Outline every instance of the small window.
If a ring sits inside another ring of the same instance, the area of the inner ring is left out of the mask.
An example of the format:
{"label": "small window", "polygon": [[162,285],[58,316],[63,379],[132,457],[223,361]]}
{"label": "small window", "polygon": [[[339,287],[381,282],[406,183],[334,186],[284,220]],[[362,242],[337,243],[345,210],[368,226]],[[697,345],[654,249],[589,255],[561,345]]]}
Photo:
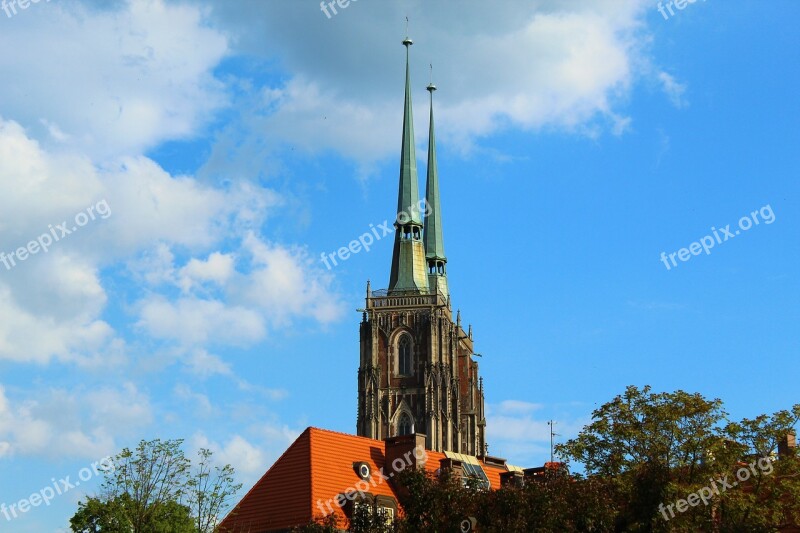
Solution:
{"label": "small window", "polygon": [[398,373],[401,375],[410,375],[412,372],[412,359],[411,342],[408,335],[402,335],[398,344]]}
{"label": "small window", "polygon": [[398,424],[398,434],[402,436],[403,435],[407,435],[413,433],[413,425],[411,419],[407,413],[401,413]]}
{"label": "small window", "polygon": [[484,471],[480,465],[467,463],[463,463],[463,472],[462,483],[464,486],[471,485],[479,489],[488,490],[491,486],[490,482]]}
{"label": "small window", "polygon": [[394,522],[395,517],[395,513],[393,508],[389,507],[380,506],[377,511],[380,517],[384,519],[387,526],[391,526]]}

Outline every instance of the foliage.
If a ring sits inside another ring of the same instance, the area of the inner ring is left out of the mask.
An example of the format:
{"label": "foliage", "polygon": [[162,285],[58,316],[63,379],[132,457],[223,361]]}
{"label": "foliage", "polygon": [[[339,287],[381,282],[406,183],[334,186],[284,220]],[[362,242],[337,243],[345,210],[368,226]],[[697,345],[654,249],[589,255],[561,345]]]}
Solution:
{"label": "foliage", "polygon": [[234,469],[230,466],[212,467],[212,453],[204,448],[199,451],[195,469],[181,449],[182,440],[157,440],[141,441],[134,451],[125,448],[113,459],[113,468],[105,471],[105,478],[101,489],[102,497],[91,497],[80,503],[77,512],[69,522],[74,533],[104,532],[103,533],[213,533],[222,514],[241,485],[234,482]]}
{"label": "foliage", "polygon": [[[653,393],[649,387],[630,387],[622,394],[594,411],[592,421],[577,437],[556,448],[561,458],[583,464],[585,475],[570,475],[565,468],[548,468],[541,477],[527,479],[523,487],[509,486],[486,491],[465,485],[447,473],[437,476],[417,470],[405,470],[394,479],[404,514],[395,521],[393,532],[458,532],[464,520],[473,520],[478,532],[687,532],[708,531],[722,533],[775,531],[783,525],[800,524],[800,458],[795,451],[777,456],[778,443],[800,422],[800,404],[789,410],[736,422],[728,421],[721,401],[685,392]],[[351,517],[350,531],[362,533],[385,533],[390,530],[369,515]],[[342,527],[331,514],[326,524],[317,524],[298,531],[331,533]],[[746,470],[746,481],[736,478]]]}
{"label": "foliage", "polygon": [[340,530],[337,518],[335,514],[329,514],[301,527],[293,528],[292,533],[338,533]]}
{"label": "foliage", "polygon": [[190,475],[187,485],[187,502],[194,518],[197,533],[213,533],[220,517],[230,504],[233,497],[241,488],[242,484],[236,484],[234,478],[235,471],[231,465],[225,465],[224,467],[212,466],[212,452],[206,449],[200,449],[198,453],[198,462],[196,470]]}
{"label": "foliage", "polygon": [[[128,495],[124,494],[116,498],[104,501],[97,498],[90,498],[84,503],[79,503],[79,510],[70,521],[71,528],[75,532],[88,533],[128,533],[137,531],[129,518],[135,511],[134,501]],[[155,504],[142,523],[138,526],[140,531],[146,531],[150,533],[193,533],[195,529],[188,507],[172,501]]]}
{"label": "foliage", "polygon": [[[678,391],[674,393],[652,393],[650,387],[628,387],[624,393],[594,411],[593,420],[575,439],[557,447],[560,457],[581,463],[589,475],[600,476],[612,485],[616,500],[616,529],[626,531],[771,531],[783,524],[799,522],[800,472],[797,457],[785,456],[776,462],[777,442],[791,432],[800,419],[800,404],[793,409],[736,423],[727,421],[720,399],[708,400],[699,395]],[[681,512],[666,512],[663,507],[705,490],[708,504],[701,502]],[[743,467],[750,471],[748,479],[734,485],[736,473]],[[731,483],[731,488],[719,490],[724,486],[721,479]]]}

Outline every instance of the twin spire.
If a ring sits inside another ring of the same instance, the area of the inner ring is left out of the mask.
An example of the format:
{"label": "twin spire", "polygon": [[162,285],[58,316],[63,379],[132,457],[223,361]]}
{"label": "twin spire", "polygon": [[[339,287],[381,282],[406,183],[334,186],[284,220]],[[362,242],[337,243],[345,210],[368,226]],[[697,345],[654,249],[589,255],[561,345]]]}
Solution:
{"label": "twin spire", "polygon": [[424,202],[419,200],[418,177],[415,150],[409,62],[409,49],[413,42],[407,36],[403,43],[406,48],[406,79],[397,218],[395,224],[395,237],[389,291],[397,293],[440,293],[448,297],[446,274],[437,166],[436,161],[433,110],[433,93],[436,89],[432,82],[427,88],[430,93],[430,117],[426,195]]}

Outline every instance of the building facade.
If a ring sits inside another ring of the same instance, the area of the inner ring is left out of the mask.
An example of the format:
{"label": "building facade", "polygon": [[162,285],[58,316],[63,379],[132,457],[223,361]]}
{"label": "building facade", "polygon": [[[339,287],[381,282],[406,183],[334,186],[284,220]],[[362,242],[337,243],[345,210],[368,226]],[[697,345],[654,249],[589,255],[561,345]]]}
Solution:
{"label": "building facade", "polygon": [[426,449],[483,456],[486,452],[483,385],[474,359],[472,329],[463,330],[459,311],[454,320],[447,278],[447,262],[444,247],[433,116],[433,83],[427,87],[430,94],[430,114],[426,195],[420,200],[415,149],[409,63],[409,51],[412,41],[407,38],[402,42],[406,48],[405,97],[398,198],[393,251],[388,289],[373,290],[367,281],[366,303],[360,326],[360,359],[358,378],[357,435],[379,440],[415,433],[426,434]]}

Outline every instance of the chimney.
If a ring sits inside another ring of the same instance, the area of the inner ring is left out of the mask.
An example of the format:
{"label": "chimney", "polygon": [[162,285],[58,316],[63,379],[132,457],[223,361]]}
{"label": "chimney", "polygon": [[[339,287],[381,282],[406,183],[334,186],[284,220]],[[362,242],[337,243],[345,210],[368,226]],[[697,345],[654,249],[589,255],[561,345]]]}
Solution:
{"label": "chimney", "polygon": [[440,467],[442,474],[447,472],[455,479],[459,481],[463,480],[463,467],[462,462],[456,459],[448,458],[444,458],[440,460]]}
{"label": "chimney", "polygon": [[532,468],[528,468],[523,470],[523,474],[526,481],[539,481],[544,479],[546,475],[546,467],[534,467]]}
{"label": "chimney", "polygon": [[484,464],[488,465],[501,467],[506,468],[507,459],[487,455],[483,454],[485,455],[480,455],[476,456],[478,460]]}
{"label": "chimney", "polygon": [[427,455],[425,446],[426,440],[426,435],[419,433],[405,435],[392,437],[385,439],[385,445],[386,463],[383,471],[388,475],[391,473],[398,473],[408,468],[423,470],[427,459]]}
{"label": "chimney", "polygon": [[521,488],[524,487],[525,473],[518,471],[509,471],[500,474],[501,486],[504,487],[510,486],[511,487]]}
{"label": "chimney", "polygon": [[780,459],[792,456],[796,453],[796,438],[794,434],[788,433],[782,438],[780,440],[778,444],[778,453]]}

